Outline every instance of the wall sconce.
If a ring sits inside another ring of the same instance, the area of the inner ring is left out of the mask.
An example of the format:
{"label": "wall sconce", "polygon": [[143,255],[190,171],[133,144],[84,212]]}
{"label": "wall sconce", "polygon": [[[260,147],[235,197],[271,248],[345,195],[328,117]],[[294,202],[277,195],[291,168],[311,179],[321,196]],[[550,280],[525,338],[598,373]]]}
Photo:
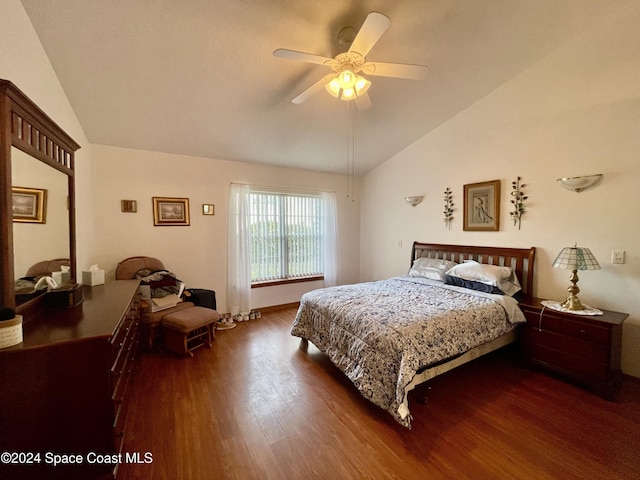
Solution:
{"label": "wall sconce", "polygon": [[594,174],[596,175],[591,175],[571,177],[565,177],[557,179],[561,184],[564,188],[578,193],[584,190],[592,187],[599,183],[603,179],[603,174]]}
{"label": "wall sconce", "polygon": [[423,196],[406,196],[408,197],[404,197],[405,202],[410,205],[414,207],[420,203],[422,202]]}

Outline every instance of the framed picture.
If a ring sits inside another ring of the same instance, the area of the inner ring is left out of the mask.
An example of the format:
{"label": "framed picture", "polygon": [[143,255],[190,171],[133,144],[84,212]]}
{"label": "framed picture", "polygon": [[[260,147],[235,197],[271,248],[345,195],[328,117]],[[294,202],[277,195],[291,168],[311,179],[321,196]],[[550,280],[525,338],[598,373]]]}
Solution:
{"label": "framed picture", "polygon": [[494,180],[485,182],[464,185],[464,214],[463,231],[499,231],[500,207],[500,180]]}
{"label": "framed picture", "polygon": [[215,205],[211,204],[203,204],[203,215],[215,215]]}
{"label": "framed picture", "polygon": [[13,222],[36,223],[46,224],[46,208],[47,190],[43,189],[20,187],[12,187],[12,202]]}
{"label": "framed picture", "polygon": [[186,226],[190,225],[189,208],[189,198],[183,198],[153,197],[154,226]]}

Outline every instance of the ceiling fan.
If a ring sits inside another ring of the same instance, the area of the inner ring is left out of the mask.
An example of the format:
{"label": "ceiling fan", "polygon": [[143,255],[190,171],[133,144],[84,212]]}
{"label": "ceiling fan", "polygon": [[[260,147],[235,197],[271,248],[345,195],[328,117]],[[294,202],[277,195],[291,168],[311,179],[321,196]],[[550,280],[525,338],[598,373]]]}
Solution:
{"label": "ceiling fan", "polygon": [[367,92],[371,82],[363,75],[380,76],[419,80],[424,78],[428,70],[428,66],[407,64],[374,62],[366,62],[366,56],[390,25],[390,19],[384,15],[376,12],[372,12],[368,15],[347,52],[339,54],[334,58],[285,49],[278,49],[273,52],[274,57],[322,65],[331,68],[333,72],[318,81],[293,99],[293,103],[300,104],[324,88],[334,97],[347,101],[354,100],[358,109],[363,110],[371,107],[371,101]]}

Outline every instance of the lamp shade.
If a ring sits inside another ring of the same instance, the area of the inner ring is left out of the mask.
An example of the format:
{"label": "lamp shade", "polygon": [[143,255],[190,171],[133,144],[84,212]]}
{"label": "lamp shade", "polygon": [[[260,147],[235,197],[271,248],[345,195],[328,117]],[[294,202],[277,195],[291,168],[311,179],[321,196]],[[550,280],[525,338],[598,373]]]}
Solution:
{"label": "lamp shade", "polygon": [[553,267],[571,270],[598,270],[601,268],[591,251],[587,248],[574,246],[574,247],[564,247],[553,262]]}

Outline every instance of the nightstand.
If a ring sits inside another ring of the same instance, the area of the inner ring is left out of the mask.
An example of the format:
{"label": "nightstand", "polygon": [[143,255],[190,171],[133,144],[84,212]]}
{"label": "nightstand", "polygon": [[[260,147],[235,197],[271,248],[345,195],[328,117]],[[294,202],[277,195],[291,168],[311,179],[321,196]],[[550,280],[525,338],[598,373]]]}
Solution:
{"label": "nightstand", "polygon": [[603,310],[603,315],[580,315],[561,312],[542,306],[540,297],[519,304],[527,320],[523,330],[522,343],[525,358],[533,365],[537,365],[556,372],[593,389],[604,398],[611,400],[621,383],[622,374],[620,369],[622,324],[629,314]]}

